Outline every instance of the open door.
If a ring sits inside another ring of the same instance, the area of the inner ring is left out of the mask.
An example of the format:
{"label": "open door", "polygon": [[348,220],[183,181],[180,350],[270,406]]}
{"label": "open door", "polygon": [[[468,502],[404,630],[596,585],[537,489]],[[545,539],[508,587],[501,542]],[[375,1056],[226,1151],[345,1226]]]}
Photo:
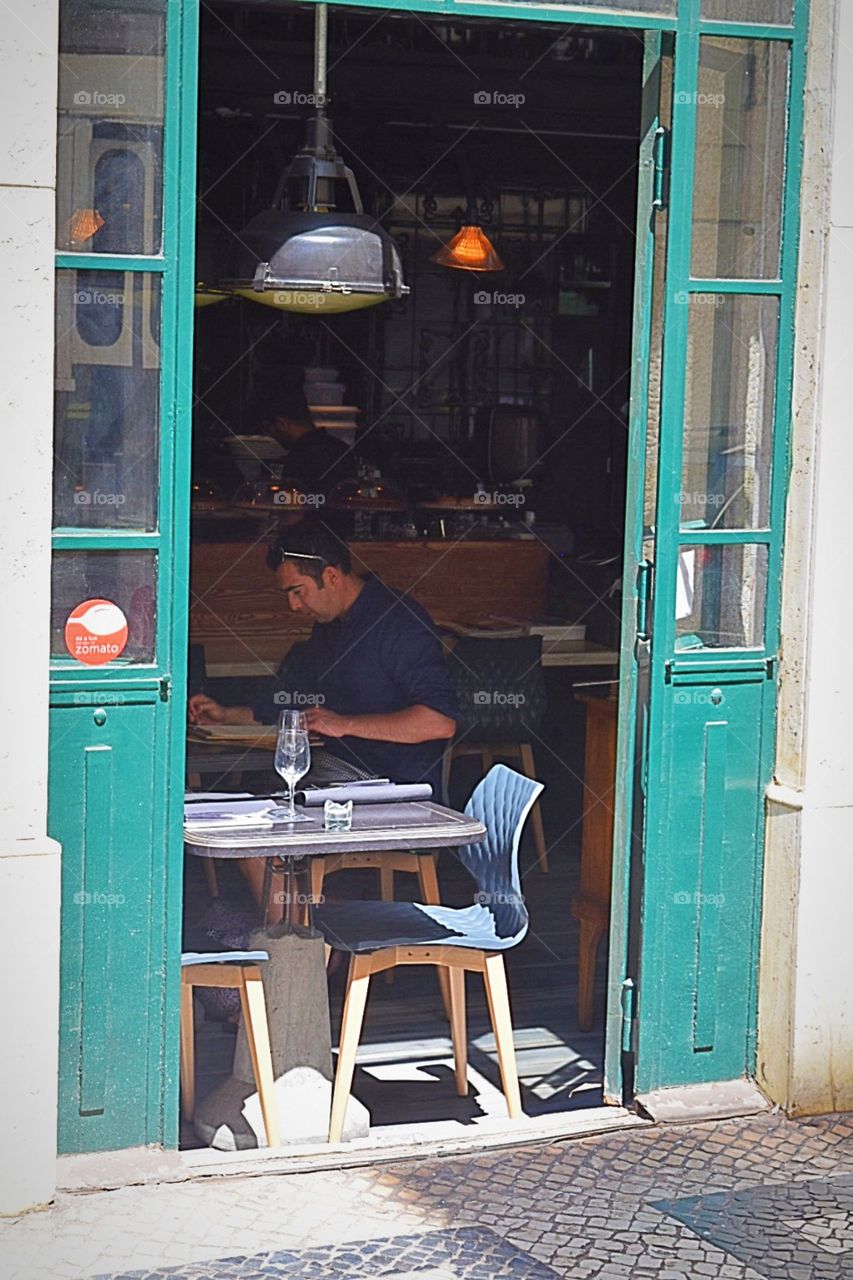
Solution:
{"label": "open door", "polygon": [[[776,693],[779,587],[790,417],[791,335],[795,281],[799,129],[790,123],[790,104],[802,94],[805,6],[798,6],[799,29],[728,31],[698,17],[676,36],[673,60],[647,36],[647,109],[640,208],[654,209],[648,225],[640,218],[627,544],[612,938],[608,1015],[607,1095],[611,1101],[673,1087],[743,1079],[753,1074],[765,786],[771,781]],[[671,157],[668,199],[659,157],[662,138]],[[672,100],[671,134],[661,133]]]}
{"label": "open door", "polygon": [[605,1098],[618,1105],[631,1096],[633,1085],[633,1048],[631,1032],[636,993],[639,891],[641,885],[651,640],[651,596],[655,545],[652,535],[656,499],[661,391],[664,293],[668,215],[668,159],[671,130],[672,70],[672,35],[647,31],[644,36],[643,102],[638,181],[633,341],[626,510],[616,784],[614,799],[614,863],[608,976]]}
{"label": "open door", "polygon": [[55,453],[49,796],[49,832],[62,846],[59,1152],[63,1153],[176,1143],[179,967],[181,915],[192,315],[194,271],[196,4],[191,0],[129,0],[118,13],[89,0],[70,0],[61,13],[58,151],[58,216]]}

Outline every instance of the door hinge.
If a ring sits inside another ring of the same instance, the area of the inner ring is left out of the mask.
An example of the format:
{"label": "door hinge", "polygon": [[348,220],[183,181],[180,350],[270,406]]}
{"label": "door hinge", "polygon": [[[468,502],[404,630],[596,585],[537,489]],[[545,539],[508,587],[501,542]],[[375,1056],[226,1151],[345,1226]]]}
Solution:
{"label": "door hinge", "polygon": [[653,172],[653,190],[652,207],[660,211],[666,207],[666,177],[669,159],[669,132],[664,126],[659,126],[655,132],[652,145]]}
{"label": "door hinge", "polygon": [[648,619],[648,611],[652,590],[652,579],[653,565],[648,559],[644,559],[638,563],[637,574],[637,636],[639,640],[649,640]]}
{"label": "door hinge", "polygon": [[160,700],[165,703],[169,701],[171,692],[172,678],[170,675],[163,675],[159,681],[159,692]]}
{"label": "door hinge", "polygon": [[626,977],[622,983],[620,1000],[621,1004],[621,1052],[630,1054],[633,1050],[633,1028],[636,1016],[636,986],[632,977]]}

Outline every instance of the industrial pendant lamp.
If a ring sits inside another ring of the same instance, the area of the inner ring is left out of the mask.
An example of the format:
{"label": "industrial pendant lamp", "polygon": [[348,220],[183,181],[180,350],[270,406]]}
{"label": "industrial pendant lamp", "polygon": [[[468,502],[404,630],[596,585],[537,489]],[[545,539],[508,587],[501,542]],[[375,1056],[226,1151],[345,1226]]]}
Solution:
{"label": "industrial pendant lamp", "polygon": [[[407,295],[411,290],[404,284],[399,250],[391,237],[370,217],[365,215],[354,175],[334,147],[331,123],[326,115],[327,7],[323,2],[316,7],[314,86],[317,114],[307,121],[305,140],[281,178],[271,208],[254,217],[236,238],[231,275],[220,283],[223,288],[258,303],[291,312],[321,316],[360,309]],[[340,199],[352,206],[352,212],[337,211]]]}

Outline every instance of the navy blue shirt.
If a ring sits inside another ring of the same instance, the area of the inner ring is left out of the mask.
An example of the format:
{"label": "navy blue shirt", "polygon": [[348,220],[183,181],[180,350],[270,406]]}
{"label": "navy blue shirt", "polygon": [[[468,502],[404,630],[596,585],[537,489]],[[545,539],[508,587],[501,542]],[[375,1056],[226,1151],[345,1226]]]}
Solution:
{"label": "navy blue shirt", "polygon": [[[283,661],[268,699],[254,708],[256,719],[273,723],[282,707],[303,708],[318,704],[342,715],[384,714],[423,704],[455,720],[458,716],[457,699],[435,626],[426,610],[413,599],[396,593],[373,575],[368,575],[360,594],[346,614],[329,623],[315,623],[309,640],[293,646]],[[394,781],[431,781],[435,797],[440,795],[441,760],[446,740],[434,740],[416,744],[369,740],[350,736],[327,740],[327,748],[337,756]]]}

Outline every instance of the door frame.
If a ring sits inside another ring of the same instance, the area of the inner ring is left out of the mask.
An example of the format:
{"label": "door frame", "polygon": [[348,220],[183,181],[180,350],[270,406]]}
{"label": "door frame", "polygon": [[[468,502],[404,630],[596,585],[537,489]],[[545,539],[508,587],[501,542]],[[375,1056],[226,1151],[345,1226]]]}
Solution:
{"label": "door frame", "polygon": [[[186,673],[189,600],[189,502],[192,402],[192,373],[199,0],[167,0],[167,65],[164,143],[163,250],[154,256],[57,254],[56,269],[151,271],[163,280],[159,529],[153,534],[56,529],[54,551],[151,549],[159,553],[157,650],[154,663],[83,670],[63,660],[52,668],[52,688],[57,697],[94,698],[99,691],[145,686],[167,702],[168,750],[155,775],[164,792],[162,825],[165,853],[160,922],[152,926],[151,1041],[148,1046],[149,1082],[146,1141],[174,1148],[178,1141],[179,962],[181,942]],[[677,17],[568,5],[466,0],[335,0],[335,6],[430,14],[434,16],[577,24],[673,35],[676,44],[672,147],[674,179],[670,204],[678,209],[680,226],[673,228],[666,254],[670,301],[665,314],[665,415],[678,400],[677,354],[686,344],[686,307],[672,307],[672,291],[680,280],[688,292],[709,286],[689,279],[689,219],[699,40],[704,34],[787,40],[792,47],[782,269],[777,289],[781,310],[777,379],[777,419],[771,516],[767,649],[777,653],[783,521],[788,471],[802,118],[808,0],[796,0],[792,27],[701,20],[699,0],[679,0]],[[640,342],[633,371],[622,650],[617,777],[633,776],[638,677],[635,648],[640,592],[635,577],[641,551],[644,436],[639,433],[642,388],[648,381],[648,342]],[[629,904],[632,828],[630,789],[622,786],[616,794],[610,965],[608,988],[606,1093],[609,1101],[623,1101],[623,1053],[637,1048],[623,1004],[630,965]],[[656,554],[658,583],[651,605],[658,641],[666,634],[668,600],[674,596],[676,543],[684,539],[671,523],[658,526]],[[646,235],[638,246],[635,321],[650,281],[651,242]],[[661,642],[652,645],[651,679],[662,679],[667,655]],[[773,747],[773,731],[766,733],[767,760]],[[719,287],[735,293],[739,282],[726,281]],[[775,708],[769,704],[766,713],[771,730]],[[760,291],[775,292],[766,281]]]}

